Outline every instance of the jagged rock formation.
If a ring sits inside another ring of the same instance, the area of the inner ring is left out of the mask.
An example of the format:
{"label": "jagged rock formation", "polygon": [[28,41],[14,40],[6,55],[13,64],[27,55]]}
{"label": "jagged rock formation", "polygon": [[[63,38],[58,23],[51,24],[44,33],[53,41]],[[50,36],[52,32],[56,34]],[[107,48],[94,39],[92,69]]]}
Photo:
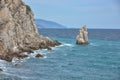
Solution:
{"label": "jagged rock formation", "polygon": [[[3,59],[9,59],[11,60],[14,57],[13,54],[17,54],[21,52],[32,52],[32,50],[47,48],[48,46],[52,47],[50,46],[60,45],[60,43],[56,41],[54,41],[48,38],[49,37],[44,37],[40,35],[39,34],[36,28],[36,26],[34,22],[34,16],[32,11],[29,6],[25,4],[22,0],[0,0],[0,58]],[[11,57],[12,55],[12,58]]]}
{"label": "jagged rock formation", "polygon": [[86,25],[84,25],[80,30],[76,38],[77,39],[76,44],[80,45],[83,44],[88,44],[88,34]]}

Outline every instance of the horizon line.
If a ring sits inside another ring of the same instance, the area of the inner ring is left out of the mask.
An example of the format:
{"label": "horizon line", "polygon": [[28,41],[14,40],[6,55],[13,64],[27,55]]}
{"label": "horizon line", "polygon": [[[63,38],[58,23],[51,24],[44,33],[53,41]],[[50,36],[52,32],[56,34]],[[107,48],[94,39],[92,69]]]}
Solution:
{"label": "horizon line", "polygon": [[[78,28],[41,28],[37,27],[37,28],[42,29],[80,29],[82,27]],[[105,29],[111,30],[109,29],[116,29],[114,30],[119,29],[120,29],[120,28],[86,28],[89,29],[102,29],[100,30]]]}

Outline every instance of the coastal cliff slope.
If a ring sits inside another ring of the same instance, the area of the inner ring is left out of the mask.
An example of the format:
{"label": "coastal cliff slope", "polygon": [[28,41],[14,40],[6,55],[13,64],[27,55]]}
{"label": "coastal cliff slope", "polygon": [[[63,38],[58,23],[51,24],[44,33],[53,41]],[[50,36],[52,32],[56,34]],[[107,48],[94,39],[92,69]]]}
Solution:
{"label": "coastal cliff slope", "polygon": [[29,52],[33,50],[46,48],[49,47],[57,45],[61,44],[60,43],[56,41],[54,41],[47,37],[44,37],[40,35],[39,34],[37,30],[36,26],[34,22],[34,15],[30,7],[27,5],[21,0],[0,0],[0,58],[2,59],[6,59],[6,56],[9,57],[8,55],[17,54],[21,52]]}

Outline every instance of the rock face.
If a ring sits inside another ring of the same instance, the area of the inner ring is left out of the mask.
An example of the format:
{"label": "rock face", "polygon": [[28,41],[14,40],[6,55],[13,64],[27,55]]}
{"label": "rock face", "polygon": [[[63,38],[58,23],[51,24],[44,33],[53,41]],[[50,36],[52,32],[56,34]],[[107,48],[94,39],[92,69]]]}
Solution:
{"label": "rock face", "polygon": [[53,46],[60,45],[60,43],[56,41],[49,39],[51,38],[45,37],[44,37],[40,35],[39,34],[36,28],[36,26],[34,22],[34,15],[32,11],[28,5],[24,5],[26,4],[21,0],[0,0],[0,58],[5,59],[4,57],[8,56],[8,54],[12,56],[13,58],[14,56],[10,54],[15,54],[23,52],[32,52],[32,50],[47,48],[49,46]]}
{"label": "rock face", "polygon": [[76,44],[80,45],[84,44],[88,44],[88,34],[87,29],[85,24],[80,30],[76,38],[77,39]]}

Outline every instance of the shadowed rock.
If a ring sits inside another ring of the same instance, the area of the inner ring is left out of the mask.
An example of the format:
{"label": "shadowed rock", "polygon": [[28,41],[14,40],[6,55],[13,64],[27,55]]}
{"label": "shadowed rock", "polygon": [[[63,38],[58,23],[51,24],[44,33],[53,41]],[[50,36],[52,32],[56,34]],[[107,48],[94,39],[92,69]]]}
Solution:
{"label": "shadowed rock", "polygon": [[39,54],[38,54],[34,57],[39,58],[43,58],[43,55]]}
{"label": "shadowed rock", "polygon": [[10,55],[10,54],[6,54],[1,56],[0,57],[2,60],[5,60],[9,62],[12,62],[13,56]]}
{"label": "shadowed rock", "polygon": [[76,38],[77,39],[76,44],[80,45],[84,44],[88,44],[88,34],[87,29],[85,24],[80,30]]}
{"label": "shadowed rock", "polygon": [[0,67],[0,72],[4,72],[3,71]]}
{"label": "shadowed rock", "polygon": [[21,59],[26,58],[29,56],[25,54],[20,54],[16,56],[16,57],[20,59],[21,57]]}
{"label": "shadowed rock", "polygon": [[53,49],[49,46],[48,45],[47,50],[51,50]]}
{"label": "shadowed rock", "polygon": [[19,59],[27,58],[29,56],[27,54],[19,53],[8,53],[10,54],[5,54],[0,56],[0,59],[5,60],[9,62],[12,62],[12,60],[15,56],[18,60]]}

